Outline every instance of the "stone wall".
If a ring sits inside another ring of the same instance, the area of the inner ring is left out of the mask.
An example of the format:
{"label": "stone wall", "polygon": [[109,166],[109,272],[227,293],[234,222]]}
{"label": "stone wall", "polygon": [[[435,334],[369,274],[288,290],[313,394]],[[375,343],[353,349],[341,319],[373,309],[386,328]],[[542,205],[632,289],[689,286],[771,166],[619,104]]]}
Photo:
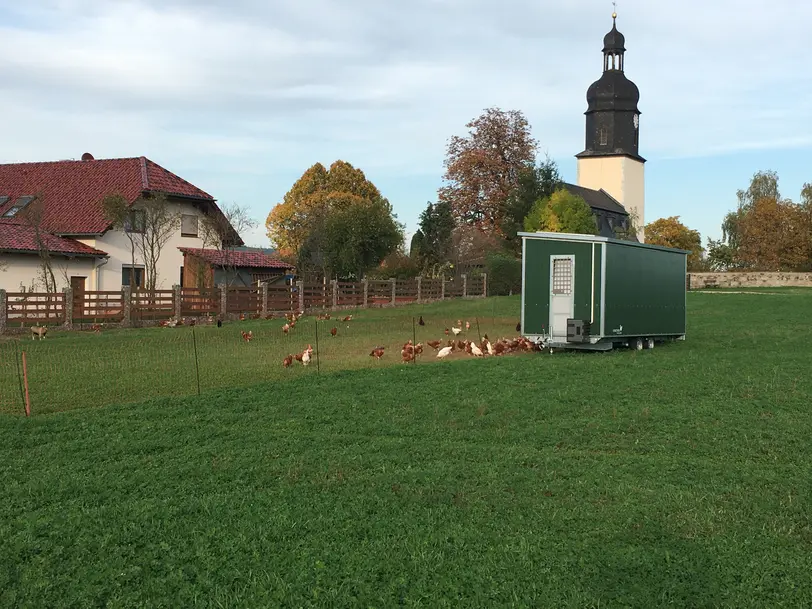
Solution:
{"label": "stone wall", "polygon": [[812,287],[812,273],[788,272],[718,272],[714,273],[689,273],[689,288],[693,290],[709,288],[742,288],[765,287]]}

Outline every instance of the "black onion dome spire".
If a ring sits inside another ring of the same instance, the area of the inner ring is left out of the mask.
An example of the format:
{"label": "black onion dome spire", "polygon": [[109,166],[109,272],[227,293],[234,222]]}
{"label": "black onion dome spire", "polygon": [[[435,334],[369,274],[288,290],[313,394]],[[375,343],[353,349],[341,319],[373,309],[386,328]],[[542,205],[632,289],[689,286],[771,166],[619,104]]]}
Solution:
{"label": "black onion dome spire", "polygon": [[605,35],[603,53],[612,52],[618,52],[622,53],[625,52],[625,36],[617,30],[616,23],[616,13],[613,13],[613,26],[611,31]]}
{"label": "black onion dome spire", "polygon": [[613,13],[613,25],[611,31],[605,35],[603,42],[603,75],[588,88],[586,98],[588,106],[586,113],[586,150],[576,156],[610,156],[625,155],[640,159],[638,152],[638,139],[639,115],[638,104],[640,96],[638,87],[625,76],[625,36],[617,29],[616,22],[617,13]]}

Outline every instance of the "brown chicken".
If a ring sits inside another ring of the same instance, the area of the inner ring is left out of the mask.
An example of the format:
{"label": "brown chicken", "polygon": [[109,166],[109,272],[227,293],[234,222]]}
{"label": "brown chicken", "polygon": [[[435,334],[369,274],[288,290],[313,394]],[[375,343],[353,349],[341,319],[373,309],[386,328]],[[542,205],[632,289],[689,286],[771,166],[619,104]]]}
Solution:
{"label": "brown chicken", "polygon": [[344,322],[348,322],[352,320],[353,316],[351,315],[347,315],[349,316],[345,316],[342,321]]}
{"label": "brown chicken", "polygon": [[435,350],[439,350],[441,343],[442,342],[438,340],[434,340],[432,341],[427,341],[427,345],[431,347]]}
{"label": "brown chicken", "polygon": [[282,328],[283,333],[288,334],[289,331],[291,327],[289,323],[286,323]]}
{"label": "brown chicken", "polygon": [[249,342],[253,339],[253,335],[252,331],[244,332],[246,331],[241,331],[242,337],[245,342]]}
{"label": "brown chicken", "polygon": [[289,355],[283,359],[283,367],[286,368],[290,367],[292,364],[294,359],[293,355]]}
{"label": "brown chicken", "polygon": [[376,360],[380,360],[381,358],[384,354],[384,347],[376,347],[371,351],[369,355],[376,358]]}
{"label": "brown chicken", "polygon": [[338,328],[334,327],[330,330],[330,334],[333,336],[336,336],[337,334],[337,329]]}

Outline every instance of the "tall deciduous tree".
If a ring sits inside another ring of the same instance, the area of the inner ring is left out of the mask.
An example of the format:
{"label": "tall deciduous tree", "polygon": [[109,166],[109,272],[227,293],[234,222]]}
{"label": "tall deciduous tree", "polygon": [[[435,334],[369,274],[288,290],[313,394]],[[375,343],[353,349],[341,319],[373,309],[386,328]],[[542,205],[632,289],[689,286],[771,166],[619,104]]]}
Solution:
{"label": "tall deciduous tree", "polygon": [[333,210],[364,200],[371,201],[381,198],[381,194],[375,185],[368,181],[362,171],[339,159],[327,169],[321,164],[317,163],[308,169],[286,194],[283,200],[272,209],[266,221],[266,226],[269,238],[277,247],[282,255],[295,257],[303,246],[313,247],[312,234],[317,231],[319,220]]}
{"label": "tall deciduous tree", "polygon": [[18,215],[19,219],[32,228],[40,264],[40,277],[46,293],[50,294],[57,292],[57,283],[53,269],[51,252],[48,245],[47,232],[42,229],[43,216],[45,205],[43,195],[39,192],[33,199]]}
{"label": "tall deciduous tree", "polygon": [[455,225],[450,204],[444,200],[437,203],[429,202],[419,217],[419,229],[412,241],[418,246],[417,256],[425,270],[435,266],[444,264],[448,261],[452,246],[452,235]]}
{"label": "tall deciduous tree", "polygon": [[690,229],[679,220],[679,216],[672,216],[667,218],[662,218],[650,223],[645,226],[646,243],[690,251],[687,262],[688,270],[696,270],[701,266],[703,249],[700,232]]}
{"label": "tall deciduous tree", "polygon": [[372,200],[363,199],[351,205],[333,210],[325,219],[323,251],[324,255],[324,265],[328,271],[328,275],[340,278],[362,279],[366,271],[377,266],[403,243],[403,227],[397,223],[390,204],[384,199],[379,197]]}
{"label": "tall deciduous tree", "polygon": [[531,136],[529,123],[523,114],[518,110],[504,111],[498,108],[488,108],[483,114],[466,125],[469,130],[467,137],[453,136],[448,145],[445,163],[444,185],[439,191],[439,201],[449,203],[455,218],[458,222],[470,224],[499,236],[505,235],[505,208],[508,197],[519,185],[520,175],[534,165],[537,143]]}
{"label": "tall deciduous tree", "polygon": [[805,269],[809,267],[812,250],[810,217],[801,205],[786,201],[776,200],[773,196],[769,195],[754,201],[738,224],[739,238],[737,257],[746,265],[757,270],[770,271]]}
{"label": "tall deciduous tree", "polygon": [[525,219],[524,224],[525,230],[534,232],[538,231],[589,234],[597,234],[598,230],[596,221],[591,209],[582,197],[575,195],[564,189],[558,189],[551,196],[537,201]]}
{"label": "tall deciduous tree", "polygon": [[510,195],[505,203],[503,213],[503,222],[504,236],[507,248],[515,254],[519,254],[521,250],[521,240],[517,234],[524,229],[524,221],[537,201],[551,196],[560,186],[563,181],[559,172],[557,164],[547,156],[544,161],[535,166],[522,170],[519,175],[518,185]]}

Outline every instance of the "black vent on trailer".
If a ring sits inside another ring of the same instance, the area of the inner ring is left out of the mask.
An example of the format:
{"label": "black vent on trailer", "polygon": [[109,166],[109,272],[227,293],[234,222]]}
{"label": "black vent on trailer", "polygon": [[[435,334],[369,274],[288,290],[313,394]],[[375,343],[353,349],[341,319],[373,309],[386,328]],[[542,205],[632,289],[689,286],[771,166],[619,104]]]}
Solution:
{"label": "black vent on trailer", "polygon": [[567,319],[567,342],[574,343],[583,343],[588,342],[591,331],[591,322],[587,320],[575,319]]}

